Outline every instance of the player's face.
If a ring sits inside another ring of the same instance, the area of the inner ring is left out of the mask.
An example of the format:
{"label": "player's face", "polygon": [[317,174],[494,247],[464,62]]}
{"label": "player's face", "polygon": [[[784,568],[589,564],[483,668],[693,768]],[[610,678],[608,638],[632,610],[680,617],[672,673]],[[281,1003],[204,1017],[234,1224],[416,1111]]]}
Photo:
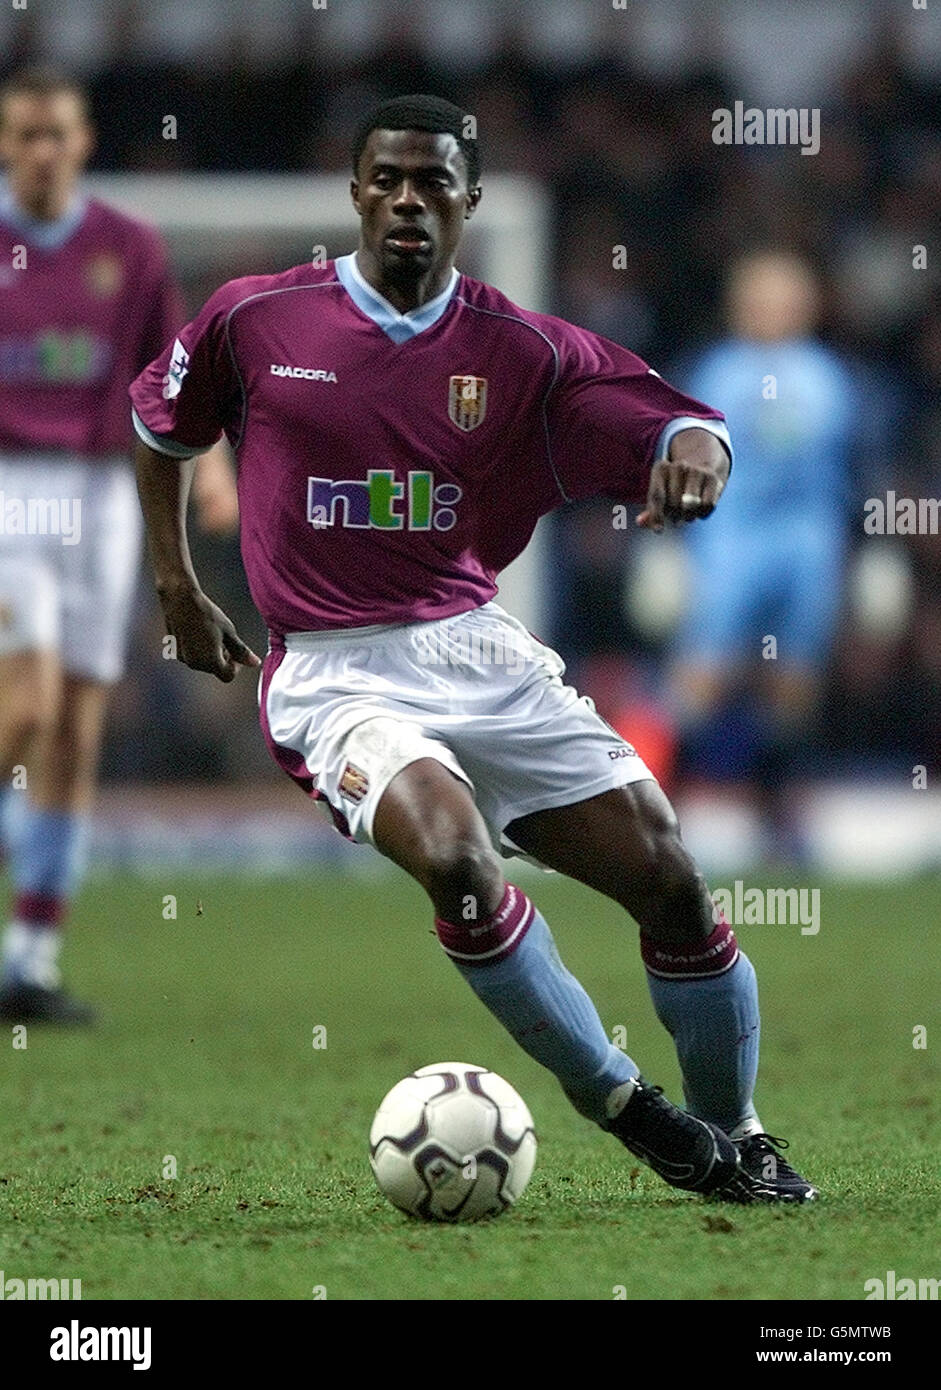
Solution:
{"label": "player's face", "polygon": [[729,294],[729,313],[733,329],[745,338],[773,342],[803,336],[813,330],[817,314],[817,291],[811,272],[793,257],[764,256],[752,258],[739,266],[733,276]]}
{"label": "player's face", "polygon": [[49,218],[61,215],[67,207],[71,193],[92,149],[93,136],[78,99],[68,91],[46,97],[17,94],[7,97],[0,114],[0,161],[4,164],[14,197],[27,212],[36,217]]}
{"label": "player's face", "polygon": [[360,160],[359,178],[351,183],[352,198],[361,218],[360,263],[365,275],[393,288],[430,280],[434,292],[442,287],[451,269],[465,223],[481,197],[479,188],[468,190],[465,159],[453,135],[414,131],[375,130],[371,132]]}

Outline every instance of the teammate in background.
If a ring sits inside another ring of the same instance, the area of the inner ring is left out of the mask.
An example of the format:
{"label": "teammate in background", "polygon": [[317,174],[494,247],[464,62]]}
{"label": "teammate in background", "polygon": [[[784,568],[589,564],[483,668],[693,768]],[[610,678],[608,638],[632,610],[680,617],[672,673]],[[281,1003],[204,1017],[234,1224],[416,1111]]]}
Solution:
{"label": "teammate in background", "polygon": [[[78,180],[94,143],[83,90],[62,74],[35,68],[15,75],[0,88],[0,155],[7,175],[0,187],[0,571],[0,767],[11,830],[7,851],[15,893],[11,918],[3,935],[0,969],[0,1018],[7,1021],[90,1022],[94,1012],[63,989],[57,964],[63,920],[80,880],[88,813],[92,801],[109,687],[120,677],[140,550],[141,526],[131,467],[126,387],[183,319],[182,305],[169,273],[162,243],[154,230],[79,192]],[[237,515],[234,477],[225,452],[214,449],[201,464],[196,494],[203,524],[233,530]]]}
{"label": "teammate in background", "polygon": [[711,525],[688,532],[692,602],[676,648],[676,680],[690,764],[712,778],[729,774],[728,704],[750,699],[755,751],[733,771],[756,776],[775,852],[799,851],[787,813],[785,782],[799,753],[806,748],[841,602],[848,513],[847,482],[854,403],[852,380],[836,355],[811,337],[818,316],[819,290],[810,268],[796,255],[761,250],[743,257],[732,269],[727,293],[731,336],[707,349],[693,366],[688,384],[694,395],[721,401],[736,445],[736,482]]}
{"label": "teammate in background", "polygon": [[[727,432],[720,413],[676,391],[629,351],[556,318],[529,312],[453,268],[463,228],[480,201],[478,152],[457,106],[423,94],[383,104],[364,122],[354,143],[352,197],[362,225],[358,251],[328,264],[229,282],[132,385],[139,486],[165,619],[184,663],[227,680],[259,661],[199,585],[188,551],[183,514],[195,456],[225,432],[238,453],[242,552],[251,591],[271,634],[260,687],[261,720],[271,753],[303,791],[326,800],[339,827],[405,868],[430,894],[440,943],[474,991],[528,1053],[554,1073],[574,1105],[674,1185],[736,1201],[810,1200],[816,1190],[778,1157],[753,1105],[759,1024],[755,975],[682,844],[670,805],[635,752],[561,679],[564,663],[493,602],[496,574],[525,548],[538,517],[570,499],[601,495],[645,504],[637,522],[649,528],[710,515],[731,466]],[[526,895],[504,879],[500,856],[519,852],[597,889],[624,906],[641,925],[641,947],[655,1006],[678,1048],[689,1113],[674,1108],[609,1039],[591,1000],[559,960],[548,925]]]}

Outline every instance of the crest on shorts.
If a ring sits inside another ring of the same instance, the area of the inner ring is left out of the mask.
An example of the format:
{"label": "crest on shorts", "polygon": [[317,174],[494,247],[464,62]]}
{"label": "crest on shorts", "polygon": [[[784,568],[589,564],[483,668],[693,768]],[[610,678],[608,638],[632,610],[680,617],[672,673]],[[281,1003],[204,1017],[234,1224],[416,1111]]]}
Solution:
{"label": "crest on shorts", "polygon": [[347,763],[339,781],[339,790],[341,795],[355,803],[362,801],[368,789],[369,783],[367,775],[351,763]]}
{"label": "crest on shorts", "polygon": [[449,380],[448,415],[453,424],[463,431],[468,432],[473,430],[483,423],[486,414],[487,396],[487,379],[473,375],[452,375]]}
{"label": "crest on shorts", "polygon": [[119,292],[124,282],[124,268],[121,259],[116,255],[106,252],[94,255],[85,264],[84,270],[87,287],[97,298],[112,298]]}

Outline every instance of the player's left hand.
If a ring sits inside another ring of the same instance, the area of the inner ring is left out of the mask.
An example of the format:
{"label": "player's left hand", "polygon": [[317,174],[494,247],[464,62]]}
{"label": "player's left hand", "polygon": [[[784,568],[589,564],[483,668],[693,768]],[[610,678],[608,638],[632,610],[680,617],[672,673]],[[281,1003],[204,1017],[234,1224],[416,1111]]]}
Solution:
{"label": "player's left hand", "polygon": [[729,465],[728,455],[716,436],[706,431],[691,428],[675,434],[670,443],[670,457],[656,461],[651,471],[646,508],[637,518],[636,525],[658,532],[662,531],[667,520],[680,524],[708,517],[715,508],[728,477]]}
{"label": "player's left hand", "polygon": [[261,667],[261,658],[244,643],[228,616],[194,584],[183,584],[158,590],[166,622],[167,633],[177,640],[176,656],[184,664],[194,670],[212,674],[225,683],[232,682],[241,666]]}

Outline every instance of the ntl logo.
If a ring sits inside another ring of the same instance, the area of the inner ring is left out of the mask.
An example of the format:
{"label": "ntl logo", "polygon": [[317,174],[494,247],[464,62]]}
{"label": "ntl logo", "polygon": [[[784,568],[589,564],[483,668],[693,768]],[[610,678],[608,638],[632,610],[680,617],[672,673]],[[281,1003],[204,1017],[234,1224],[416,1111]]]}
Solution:
{"label": "ntl logo", "polygon": [[[409,471],[406,483],[396,482],[393,470],[369,469],[367,481],[336,480],[308,477],[307,520],[317,529],[338,524],[350,528],[368,528],[448,531],[458,522],[455,506],[463,495],[460,486],[450,483],[435,485],[432,471]],[[337,505],[342,506],[342,518],[337,522]]]}

